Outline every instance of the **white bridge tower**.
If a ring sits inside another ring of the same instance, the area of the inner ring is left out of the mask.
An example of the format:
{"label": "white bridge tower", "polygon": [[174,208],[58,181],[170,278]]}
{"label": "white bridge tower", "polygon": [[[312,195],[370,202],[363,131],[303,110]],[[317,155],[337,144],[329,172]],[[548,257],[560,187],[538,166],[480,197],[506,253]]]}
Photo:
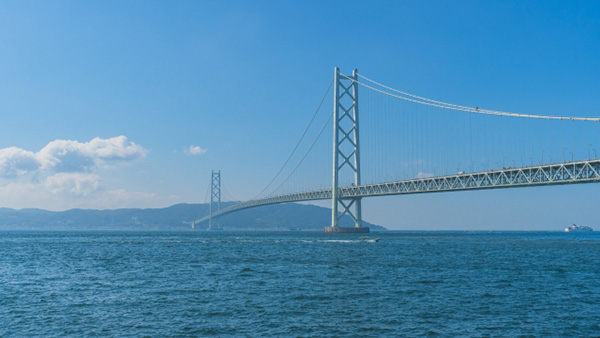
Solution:
{"label": "white bridge tower", "polygon": [[[325,227],[325,232],[333,232],[364,233],[369,232],[369,228],[362,226],[361,197],[356,197],[345,199],[339,195],[339,181],[341,172],[354,176],[352,185],[357,187],[361,185],[360,174],[359,110],[358,101],[358,70],[354,70],[351,76],[343,75],[337,66],[334,71],[334,102],[333,159],[332,198],[332,222],[331,227]],[[340,227],[338,223],[345,215],[349,215],[354,221],[355,228]]]}

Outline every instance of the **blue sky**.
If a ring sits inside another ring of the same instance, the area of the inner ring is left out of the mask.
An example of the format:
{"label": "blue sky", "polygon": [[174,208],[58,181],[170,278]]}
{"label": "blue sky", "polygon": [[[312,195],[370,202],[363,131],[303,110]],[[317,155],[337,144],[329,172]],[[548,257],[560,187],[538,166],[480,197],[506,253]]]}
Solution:
{"label": "blue sky", "polygon": [[[406,91],[452,103],[537,114],[600,116],[600,43],[600,6],[596,2],[518,1],[132,1],[83,2],[79,1],[2,1],[0,11],[0,206],[16,208],[36,207],[57,210],[75,208],[162,207],[181,202],[204,203],[211,169],[221,170],[228,190],[239,199],[252,198],[269,182],[296,143],[332,77],[335,65],[349,73],[354,67],[371,78]],[[600,216],[594,212],[600,185],[588,185],[421,195],[366,199],[363,212],[366,219],[396,229],[558,229],[572,222],[599,225]]]}

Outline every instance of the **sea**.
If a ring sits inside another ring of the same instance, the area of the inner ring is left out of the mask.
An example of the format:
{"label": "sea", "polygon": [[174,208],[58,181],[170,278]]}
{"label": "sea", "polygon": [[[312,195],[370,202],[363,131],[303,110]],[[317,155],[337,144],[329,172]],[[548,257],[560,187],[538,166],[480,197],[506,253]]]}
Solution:
{"label": "sea", "polygon": [[69,232],[2,231],[0,235],[0,337],[97,336],[128,337],[186,337],[207,336],[230,337],[314,337],[495,336],[507,337],[524,336],[600,336],[600,233],[528,232],[386,232],[369,234],[370,239],[380,238],[379,242],[367,241],[354,234],[325,234],[318,232],[235,232],[221,231],[137,232],[111,231]]}

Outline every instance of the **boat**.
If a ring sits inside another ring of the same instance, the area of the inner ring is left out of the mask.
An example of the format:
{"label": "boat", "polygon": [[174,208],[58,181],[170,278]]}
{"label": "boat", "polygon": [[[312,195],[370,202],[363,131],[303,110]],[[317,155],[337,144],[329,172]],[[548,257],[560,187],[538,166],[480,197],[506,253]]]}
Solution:
{"label": "boat", "polygon": [[594,230],[591,227],[587,226],[578,226],[575,224],[572,225],[572,226],[565,228],[565,232],[590,232]]}
{"label": "boat", "polygon": [[362,242],[376,243],[377,242],[381,239],[379,238],[372,238],[364,236],[359,237],[359,239]]}

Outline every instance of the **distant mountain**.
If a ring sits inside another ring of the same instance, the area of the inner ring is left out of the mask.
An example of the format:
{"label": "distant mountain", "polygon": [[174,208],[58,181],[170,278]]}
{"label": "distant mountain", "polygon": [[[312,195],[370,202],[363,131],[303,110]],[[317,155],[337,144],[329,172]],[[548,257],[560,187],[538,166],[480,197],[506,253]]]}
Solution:
{"label": "distant mountain", "polygon": [[[246,209],[220,217],[217,221],[220,226],[226,229],[230,228],[241,229],[253,229],[260,230],[267,229],[278,230],[288,229],[309,230],[323,230],[323,227],[331,224],[331,209],[316,206],[293,203],[286,203],[288,204],[270,205],[261,207]],[[363,221],[363,226],[370,227],[372,231],[383,231],[387,230],[386,228]],[[349,216],[345,216],[340,223],[340,226],[355,226],[352,220]]]}
{"label": "distant mountain", "polygon": [[[59,212],[36,209],[23,209],[19,210],[4,208],[0,208],[0,230],[108,230],[112,229],[129,230],[165,230],[190,229],[193,222],[209,213],[209,204],[178,204],[166,208],[146,209],[123,209],[109,210],[75,209]],[[331,209],[316,206],[293,203],[288,203],[247,209],[219,217],[214,222],[213,227],[218,227],[227,230],[321,230],[331,222]],[[364,226],[370,227],[372,231],[383,231],[388,230],[383,227],[364,222]],[[345,216],[341,222],[340,226],[353,226],[350,216]],[[196,229],[204,229],[208,228],[208,222],[194,225]],[[234,203],[224,202],[222,208]]]}

